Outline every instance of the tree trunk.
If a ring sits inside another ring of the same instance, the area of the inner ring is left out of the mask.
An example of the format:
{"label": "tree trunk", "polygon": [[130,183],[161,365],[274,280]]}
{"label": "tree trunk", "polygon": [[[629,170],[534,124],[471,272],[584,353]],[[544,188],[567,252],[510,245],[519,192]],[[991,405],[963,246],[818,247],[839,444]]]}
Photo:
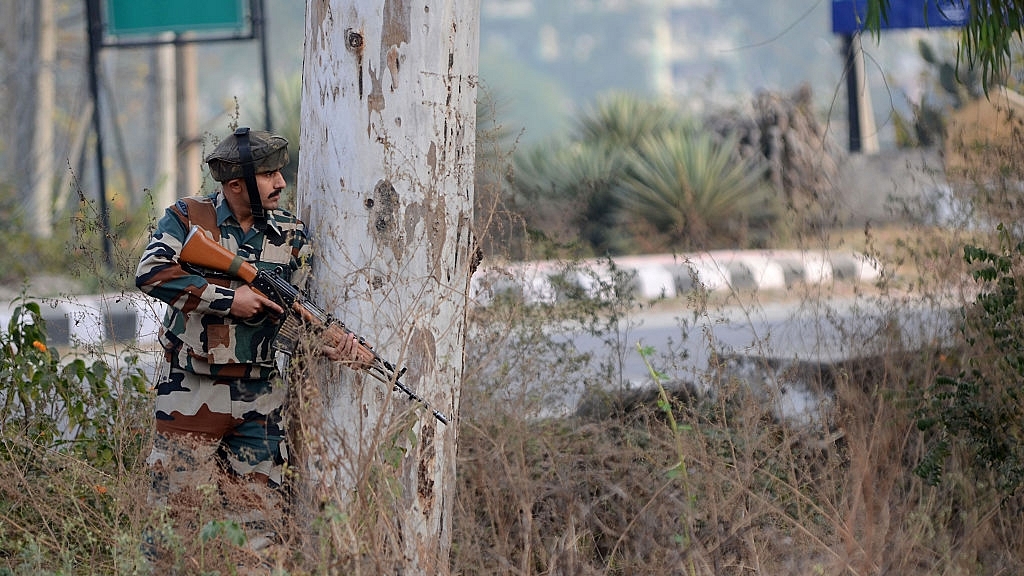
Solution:
{"label": "tree trunk", "polygon": [[154,48],[155,71],[156,113],[157,128],[155,136],[155,178],[150,180],[156,182],[154,193],[153,206],[166,207],[179,198],[178,187],[178,149],[177,86],[175,52],[175,46],[170,44]]}
{"label": "tree trunk", "polygon": [[56,30],[54,0],[39,0],[36,9],[34,38],[36,55],[35,59],[34,100],[31,163],[32,168],[30,214],[30,228],[37,237],[49,238],[53,231],[53,216],[52,212],[54,173],[53,131],[54,127],[56,39]]}
{"label": "tree trunk", "polygon": [[[468,285],[476,242],[471,234],[479,3],[435,0],[308,0],[306,18],[298,199],[299,215],[309,224],[315,243],[314,267],[317,300],[370,342],[382,357],[408,370],[401,381],[451,420],[446,426],[401,393],[378,381],[344,371],[325,386],[328,415],[309,451],[323,472],[321,487],[331,486],[329,497],[348,517],[365,513],[372,522],[349,521],[354,554],[368,555],[367,549],[378,550],[377,567],[405,574],[441,574],[448,573],[460,386],[463,372]],[[372,524],[377,534],[359,532]]]}
{"label": "tree trunk", "polygon": [[201,131],[199,125],[197,66],[197,52],[195,44],[183,44],[175,48],[177,96],[178,107],[176,114],[178,124],[176,132],[178,136],[178,196],[190,196],[200,194],[202,185],[202,176]]}

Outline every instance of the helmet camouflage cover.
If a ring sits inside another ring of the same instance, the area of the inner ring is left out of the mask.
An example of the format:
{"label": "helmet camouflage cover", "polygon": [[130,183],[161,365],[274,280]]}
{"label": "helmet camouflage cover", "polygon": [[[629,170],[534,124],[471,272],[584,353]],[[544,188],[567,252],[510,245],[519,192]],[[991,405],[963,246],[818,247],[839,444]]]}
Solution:
{"label": "helmet camouflage cover", "polygon": [[[253,169],[256,174],[280,170],[289,162],[288,143],[284,137],[269,132],[253,130],[249,134],[250,145],[253,162]],[[224,182],[237,178],[243,178],[244,174],[238,144],[238,138],[234,135],[230,135],[221,141],[205,160],[209,166],[211,174],[216,181]]]}

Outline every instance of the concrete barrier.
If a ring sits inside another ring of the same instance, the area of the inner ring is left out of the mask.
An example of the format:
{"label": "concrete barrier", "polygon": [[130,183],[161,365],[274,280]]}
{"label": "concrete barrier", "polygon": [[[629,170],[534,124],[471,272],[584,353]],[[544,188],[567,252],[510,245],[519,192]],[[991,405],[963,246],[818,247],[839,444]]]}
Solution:
{"label": "concrete barrier", "polygon": [[[720,251],[675,255],[651,255],[616,257],[610,262],[630,276],[629,287],[637,298],[650,301],[678,297],[700,288],[711,292],[735,290],[782,291],[798,284],[822,285],[832,282],[876,282],[883,274],[876,260],[862,254],[803,251]],[[471,297],[474,304],[487,306],[498,294],[515,293],[531,304],[556,302],[559,297],[559,284],[572,286],[590,297],[601,298],[600,287],[612,282],[607,260],[587,260],[562,264],[553,261],[505,264],[487,267],[476,274],[471,284]]]}
{"label": "concrete barrier", "polygon": [[[574,292],[596,299],[611,298],[611,288],[617,280],[612,273],[614,267],[628,279],[627,287],[639,299],[649,301],[678,298],[699,288],[713,292],[733,290],[781,291],[799,283],[813,284],[877,282],[883,272],[877,261],[863,254],[790,251],[717,251],[703,253],[635,256],[565,263],[546,261],[489,266],[477,271],[471,283],[470,306],[488,306],[500,295],[511,294],[529,304],[552,304]],[[142,293],[122,293],[73,297],[37,299],[47,326],[48,340],[53,346],[92,345],[114,342],[147,345],[156,343],[165,306]],[[0,327],[6,329],[17,303],[7,303],[7,309],[0,308]]]}
{"label": "concrete barrier", "polygon": [[[156,342],[164,305],[140,293],[136,294],[114,294],[71,296],[56,298],[27,298],[39,305],[41,318],[45,323],[48,344],[54,346],[88,346],[115,343],[132,344],[151,344]],[[14,313],[20,302],[9,302],[0,311],[0,325],[6,330],[13,318]]]}

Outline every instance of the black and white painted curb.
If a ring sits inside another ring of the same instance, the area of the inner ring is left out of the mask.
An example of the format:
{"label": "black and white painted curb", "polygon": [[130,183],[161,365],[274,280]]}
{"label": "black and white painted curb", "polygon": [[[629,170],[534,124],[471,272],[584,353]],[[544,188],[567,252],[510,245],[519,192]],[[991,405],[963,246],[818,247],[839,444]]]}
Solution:
{"label": "black and white painted curb", "polygon": [[[882,270],[877,261],[863,254],[796,251],[716,251],[690,254],[617,257],[612,260],[615,268],[631,277],[629,287],[637,299],[649,301],[680,297],[699,287],[710,292],[737,290],[768,291],[785,291],[797,284],[821,285],[834,282],[873,283],[881,278]],[[547,261],[488,266],[475,274],[471,286],[471,296],[476,305],[486,305],[494,298],[504,293],[515,293],[528,303],[552,303],[558,300],[560,289],[569,286],[590,296],[600,298],[600,292],[612,283],[611,267],[606,259],[586,261],[569,266],[563,263]]]}
{"label": "black and white painted curb", "polygon": [[[801,251],[720,251],[685,255],[662,255],[619,257],[613,259],[614,266],[632,279],[628,285],[637,299],[648,301],[681,297],[700,286],[711,292],[734,290],[784,291],[797,284],[857,283],[876,282],[881,276],[882,270],[873,259],[857,253],[817,253]],[[101,345],[116,343],[155,344],[165,306],[139,292],[54,298],[28,299],[40,303],[49,343],[56,346]],[[608,260],[593,260],[571,264],[548,261],[485,266],[475,274],[471,286],[471,303],[476,306],[485,306],[502,293],[515,292],[528,304],[551,303],[558,301],[560,288],[569,285],[597,299],[612,278]],[[0,325],[6,331],[18,302],[0,303]]]}
{"label": "black and white painted curb", "polygon": [[[105,345],[113,343],[148,345],[156,343],[159,329],[159,320],[163,315],[163,305],[140,293],[132,294],[112,294],[39,298],[26,297],[27,301],[38,303],[47,333],[47,343],[51,346],[76,346]],[[0,325],[6,331],[17,308],[23,302],[19,300],[0,305]]]}

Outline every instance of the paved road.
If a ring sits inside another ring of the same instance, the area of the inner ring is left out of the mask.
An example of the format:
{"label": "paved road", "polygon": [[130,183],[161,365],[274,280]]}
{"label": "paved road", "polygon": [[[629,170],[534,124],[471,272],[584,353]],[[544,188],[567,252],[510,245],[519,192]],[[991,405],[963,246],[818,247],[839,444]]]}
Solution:
{"label": "paved road", "polygon": [[[659,310],[638,315],[634,326],[628,325],[619,330],[620,339],[634,348],[637,342],[666,351],[671,341],[678,351],[685,351],[689,359],[688,366],[696,372],[707,368],[711,353],[829,363],[852,357],[872,355],[897,342],[913,347],[939,336],[950,327],[949,318],[952,309],[902,303],[898,307],[882,300],[845,297],[820,302],[782,301],[755,307],[730,307],[709,311],[696,317],[690,310]],[[638,353],[631,353],[624,369],[624,379],[634,381],[647,379],[648,371]],[[599,339],[587,336],[577,336],[573,339],[582,350],[598,351],[603,347]]]}
{"label": "paved road", "polygon": [[[796,367],[815,367],[843,360],[871,357],[897,346],[913,349],[948,337],[957,311],[951,306],[911,305],[908,301],[896,305],[892,300],[844,297],[813,304],[799,301],[780,301],[753,308],[728,307],[709,311],[696,317],[688,310],[659,309],[641,314],[620,329],[618,338],[624,347],[621,368],[624,386],[641,389],[652,384],[649,370],[636,348],[637,342],[654,348],[651,364],[670,381],[688,382],[706,390],[712,353],[720,357],[716,365],[723,365],[735,376],[750,384],[764,387],[766,398],[775,403],[777,412],[782,416],[804,420],[815,415],[818,403],[829,400],[814,382],[793,380],[788,369]],[[598,362],[613,357],[605,338],[574,334],[570,337],[579,351],[592,353]],[[575,410],[581,397],[569,392],[559,405],[549,407],[552,413],[567,413]]]}

